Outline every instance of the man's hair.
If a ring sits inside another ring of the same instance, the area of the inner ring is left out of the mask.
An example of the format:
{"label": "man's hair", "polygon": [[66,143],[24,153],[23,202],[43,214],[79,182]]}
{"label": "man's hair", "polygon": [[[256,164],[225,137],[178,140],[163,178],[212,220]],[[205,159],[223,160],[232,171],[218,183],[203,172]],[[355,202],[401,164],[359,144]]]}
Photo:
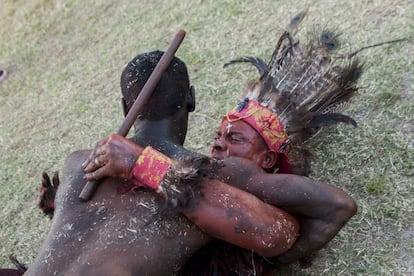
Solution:
{"label": "man's hair", "polygon": [[[140,113],[140,119],[159,120],[171,116],[186,104],[186,97],[190,89],[189,77],[185,63],[178,58],[174,57],[167,69],[163,74],[152,95],[143,109]],[[129,62],[123,71],[121,77],[121,88],[127,111],[131,108],[133,103],[138,96],[163,54],[163,51],[152,51],[154,52],[143,53],[138,55]]]}

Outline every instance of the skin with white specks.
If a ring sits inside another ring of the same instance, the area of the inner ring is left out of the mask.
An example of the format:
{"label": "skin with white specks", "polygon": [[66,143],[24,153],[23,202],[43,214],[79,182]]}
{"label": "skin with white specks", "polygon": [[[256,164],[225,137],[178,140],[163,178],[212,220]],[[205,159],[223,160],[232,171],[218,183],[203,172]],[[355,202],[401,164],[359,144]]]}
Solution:
{"label": "skin with white specks", "polygon": [[164,201],[152,192],[127,193],[119,195],[116,188],[123,182],[109,178],[100,182],[100,186],[92,200],[85,203],[79,202],[78,195],[83,187],[83,171],[78,160],[86,158],[89,151],[73,153],[66,161],[62,184],[59,188],[56,199],[56,208],[52,227],[42,249],[34,262],[29,268],[26,275],[172,275],[185,262],[192,253],[211,239],[181,215],[161,215],[160,211]]}

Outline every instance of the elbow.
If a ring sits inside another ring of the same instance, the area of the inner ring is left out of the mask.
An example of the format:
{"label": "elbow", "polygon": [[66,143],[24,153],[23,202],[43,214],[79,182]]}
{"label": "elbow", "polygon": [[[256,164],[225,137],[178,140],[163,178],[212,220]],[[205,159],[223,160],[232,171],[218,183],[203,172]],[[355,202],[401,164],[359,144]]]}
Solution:
{"label": "elbow", "polygon": [[344,215],[347,219],[348,220],[356,214],[358,209],[357,205],[355,201],[352,197],[348,196],[347,197],[342,204],[342,208],[345,215]]}
{"label": "elbow", "polygon": [[338,201],[337,202],[337,206],[336,211],[334,215],[338,221],[344,224],[352,218],[357,212],[358,208],[356,203],[354,199],[348,195],[344,193],[344,195],[340,197]]}
{"label": "elbow", "polygon": [[349,216],[349,218],[353,217],[357,213],[358,209],[357,202],[356,204],[355,200],[350,197],[350,202],[348,204],[348,208],[347,208]]}
{"label": "elbow", "polygon": [[256,253],[264,257],[272,257],[277,256],[284,253],[290,249],[296,241],[298,237],[299,233],[299,223],[295,220],[287,222],[284,224],[280,222],[271,227],[268,228],[259,235],[255,236],[254,242],[255,246],[253,249]]}
{"label": "elbow", "polygon": [[291,234],[282,237],[261,239],[256,242],[258,244],[254,250],[258,255],[265,257],[272,257],[280,255],[284,253],[290,249],[292,247],[298,236],[299,235],[289,235]]}

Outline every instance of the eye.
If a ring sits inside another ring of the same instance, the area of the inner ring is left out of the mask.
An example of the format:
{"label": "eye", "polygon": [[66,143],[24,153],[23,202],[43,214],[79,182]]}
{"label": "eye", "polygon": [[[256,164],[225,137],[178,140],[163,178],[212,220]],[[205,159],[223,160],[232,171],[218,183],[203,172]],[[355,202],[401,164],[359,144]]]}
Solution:
{"label": "eye", "polygon": [[222,135],[220,131],[216,131],[214,139],[215,140],[219,139],[221,136]]}
{"label": "eye", "polygon": [[230,138],[231,141],[234,142],[241,142],[244,140],[242,138],[236,135],[231,135]]}

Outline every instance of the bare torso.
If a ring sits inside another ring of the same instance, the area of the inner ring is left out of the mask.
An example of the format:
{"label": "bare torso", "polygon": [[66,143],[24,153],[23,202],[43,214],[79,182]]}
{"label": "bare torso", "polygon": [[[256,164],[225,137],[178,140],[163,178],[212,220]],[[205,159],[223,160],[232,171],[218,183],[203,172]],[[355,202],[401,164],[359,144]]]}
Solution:
{"label": "bare torso", "polygon": [[90,151],[79,151],[72,154],[66,161],[64,175],[56,197],[56,209],[51,229],[37,257],[28,270],[27,275],[174,275],[195,251],[212,240],[182,215],[159,214],[164,203],[161,198],[153,192],[145,191],[137,193],[128,192],[121,195],[117,193],[117,188],[124,183],[116,179],[104,179],[90,202],[82,203],[78,200],[78,196],[84,185],[83,174],[81,163],[88,155]]}

